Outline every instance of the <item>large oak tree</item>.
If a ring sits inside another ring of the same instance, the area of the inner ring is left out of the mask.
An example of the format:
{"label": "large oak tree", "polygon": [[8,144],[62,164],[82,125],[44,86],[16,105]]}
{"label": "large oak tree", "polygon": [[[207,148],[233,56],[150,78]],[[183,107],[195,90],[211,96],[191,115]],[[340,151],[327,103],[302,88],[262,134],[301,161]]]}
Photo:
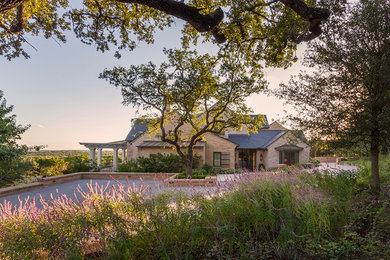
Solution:
{"label": "large oak tree", "polygon": [[282,85],[277,94],[289,103],[294,105],[299,113],[297,117],[292,118],[301,129],[307,129],[311,136],[330,141],[337,147],[350,147],[363,144],[370,146],[372,178],[372,189],[376,192],[380,190],[379,166],[378,162],[381,147],[387,150],[390,144],[390,137],[389,133],[390,125],[390,0],[361,0],[359,3],[352,5],[343,12],[336,15],[329,21],[323,34],[316,40],[310,43],[305,60],[305,64],[314,70],[311,74],[301,73],[297,78],[293,78],[288,84]]}
{"label": "large oak tree", "polygon": [[249,115],[251,111],[245,103],[245,98],[264,89],[266,83],[260,79],[248,78],[245,69],[235,62],[228,64],[222,63],[215,57],[208,55],[200,55],[195,52],[184,50],[167,50],[168,62],[162,63],[159,67],[151,63],[138,66],[131,65],[129,69],[117,67],[111,70],[105,70],[100,77],[106,79],[112,84],[121,88],[125,105],[141,106],[144,110],[152,112],[137,121],[148,125],[148,132],[158,134],[161,140],[169,146],[173,147],[186,164],[186,172],[188,177],[192,176],[193,147],[203,140],[206,134],[221,134],[228,129],[240,129],[243,125],[247,125],[249,131],[257,131],[262,125],[264,118],[260,116],[254,118]]}
{"label": "large oak tree", "polygon": [[183,30],[183,43],[197,42],[200,35],[202,40],[221,44],[221,49],[224,55],[237,53],[245,59],[249,65],[256,67],[260,61],[266,61],[269,65],[278,66],[286,66],[296,59],[294,53],[297,43],[310,40],[321,34],[321,23],[329,17],[330,13],[328,9],[329,3],[334,4],[341,1],[329,0],[256,0],[252,1],[244,0],[192,0],[188,1],[172,0],[84,0],[80,8],[70,8],[70,4],[80,6],[76,1],[71,3],[67,0],[0,0],[0,53],[10,60],[21,55],[28,57],[25,47],[29,36],[41,33],[47,38],[55,38],[62,42],[66,41],[64,31],[71,30],[86,44],[95,44],[98,50],[105,51],[115,45],[118,51],[134,49],[139,41],[154,43],[153,33],[158,29],[162,30],[173,23],[173,18],[177,18],[187,22]]}

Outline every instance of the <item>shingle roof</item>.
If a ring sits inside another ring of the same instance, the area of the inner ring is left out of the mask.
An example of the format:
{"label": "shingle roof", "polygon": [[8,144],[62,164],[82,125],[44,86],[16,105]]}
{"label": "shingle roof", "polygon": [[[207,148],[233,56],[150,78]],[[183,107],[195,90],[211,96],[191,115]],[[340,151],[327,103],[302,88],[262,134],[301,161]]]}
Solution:
{"label": "shingle roof", "polygon": [[132,141],[136,139],[139,136],[148,130],[148,128],[147,124],[135,124],[131,129],[125,140],[128,141]]}
{"label": "shingle roof", "polygon": [[279,138],[285,133],[285,131],[279,130],[260,130],[256,133],[246,134],[230,134],[227,139],[239,145],[236,149],[265,149],[271,144]]}

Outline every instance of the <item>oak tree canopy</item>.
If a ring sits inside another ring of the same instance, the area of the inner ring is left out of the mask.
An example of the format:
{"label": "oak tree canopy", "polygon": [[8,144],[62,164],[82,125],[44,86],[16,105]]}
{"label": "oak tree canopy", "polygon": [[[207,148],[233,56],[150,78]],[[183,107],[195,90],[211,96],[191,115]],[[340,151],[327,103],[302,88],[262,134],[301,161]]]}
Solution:
{"label": "oak tree canopy", "polygon": [[[87,44],[94,44],[99,51],[105,51],[115,46],[117,51],[116,55],[120,56],[119,50],[133,50],[139,41],[153,44],[155,31],[171,26],[175,17],[186,22],[183,31],[183,44],[196,43],[200,40],[213,42],[221,45],[221,53],[229,53],[233,51],[240,54],[251,65],[265,60],[268,66],[287,66],[295,60],[294,51],[299,42],[312,40],[321,34],[321,23],[330,16],[329,6],[341,1],[325,0],[257,0],[253,1],[245,0],[192,0],[188,1],[170,0],[86,0],[81,3],[64,0],[0,0],[0,54],[10,59],[20,56],[29,57],[27,49],[28,37],[42,34],[47,38],[54,38],[60,42],[66,42],[65,31],[72,30],[81,41]],[[71,5],[79,6],[74,9]]]}

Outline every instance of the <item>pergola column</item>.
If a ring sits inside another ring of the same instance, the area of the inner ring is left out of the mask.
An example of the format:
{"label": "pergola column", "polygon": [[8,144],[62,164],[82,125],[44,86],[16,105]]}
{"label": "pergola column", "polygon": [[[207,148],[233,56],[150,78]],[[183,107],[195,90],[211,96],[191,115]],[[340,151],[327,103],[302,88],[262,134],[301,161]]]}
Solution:
{"label": "pergola column", "polygon": [[113,171],[116,171],[118,168],[118,148],[114,148],[113,151]]}
{"label": "pergola column", "polygon": [[94,167],[95,161],[95,152],[96,148],[89,148],[90,152],[90,166],[93,167]]}
{"label": "pergola column", "polygon": [[100,168],[102,165],[102,148],[98,148],[97,161],[97,166]]}
{"label": "pergola column", "polygon": [[126,161],[126,155],[125,157],[126,153],[126,149],[122,149],[122,156],[121,160],[122,158],[122,163],[125,163]]}

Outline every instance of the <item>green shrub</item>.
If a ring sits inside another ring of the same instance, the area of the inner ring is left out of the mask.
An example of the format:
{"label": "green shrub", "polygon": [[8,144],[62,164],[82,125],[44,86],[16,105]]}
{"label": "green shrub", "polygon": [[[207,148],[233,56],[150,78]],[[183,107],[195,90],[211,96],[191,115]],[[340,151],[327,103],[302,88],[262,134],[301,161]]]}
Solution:
{"label": "green shrub", "polygon": [[238,169],[218,169],[218,174],[240,174],[245,172],[244,169],[240,168]]}
{"label": "green shrub", "polygon": [[[208,176],[216,176],[216,171],[214,170],[209,170],[209,171],[202,168],[203,169],[193,169],[192,175],[192,179],[203,179]],[[187,172],[183,171],[176,177],[180,179],[185,179],[187,178],[186,173]]]}
{"label": "green shrub", "polygon": [[314,164],[315,167],[318,167],[320,165],[320,161],[319,160],[314,158],[310,158],[308,162],[308,163],[313,164]]}
{"label": "green shrub", "polygon": [[70,173],[81,172],[88,172],[90,169],[90,165],[89,156],[87,155],[77,155],[75,156],[63,158],[66,163],[68,163],[66,170],[63,171],[64,174]]}
{"label": "green shrub", "polygon": [[[118,169],[119,172],[180,172],[185,169],[185,164],[179,155],[173,154],[164,155],[160,153],[155,154],[151,154],[150,157],[139,157],[135,160],[132,160],[119,166]],[[193,168],[197,167],[201,161],[201,157],[195,154],[193,161]]]}
{"label": "green shrub", "polygon": [[[104,194],[103,189],[90,187],[90,192],[82,192],[83,203],[77,203],[69,199],[59,198],[45,204],[43,210],[37,210],[35,202],[14,208],[8,204],[0,208],[0,259],[62,258],[81,259],[91,257],[84,254],[91,251],[105,259],[316,259],[387,259],[389,254],[390,215],[389,190],[385,189],[381,197],[366,196],[364,200],[351,203],[359,197],[355,188],[359,176],[355,173],[345,171],[335,174],[330,172],[320,173],[291,170],[291,172],[274,174],[263,172],[243,175],[219,187],[218,191],[212,190],[210,195],[196,193],[192,196],[181,192],[168,191],[150,198],[147,187],[120,186]],[[206,173],[206,169],[197,169],[193,172]]]}
{"label": "green shrub", "polygon": [[34,172],[38,175],[44,177],[62,175],[65,170],[67,169],[68,163],[69,162],[65,162],[63,159],[53,158],[45,158],[35,157],[34,160],[36,164],[34,168]]}

